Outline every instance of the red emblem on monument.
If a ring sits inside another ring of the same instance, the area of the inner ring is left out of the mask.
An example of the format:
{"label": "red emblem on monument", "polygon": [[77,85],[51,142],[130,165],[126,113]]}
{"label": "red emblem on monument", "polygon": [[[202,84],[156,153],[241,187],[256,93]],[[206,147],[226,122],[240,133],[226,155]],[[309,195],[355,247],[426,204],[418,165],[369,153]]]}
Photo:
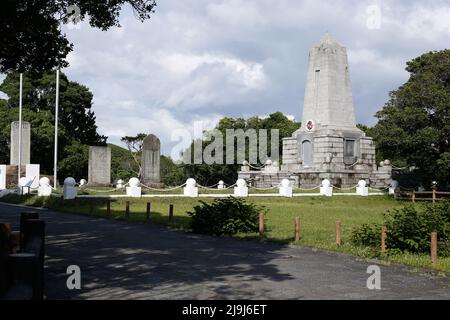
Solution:
{"label": "red emblem on monument", "polygon": [[309,120],[306,125],[306,127],[308,131],[312,131],[313,127],[314,129],[314,124],[312,120]]}

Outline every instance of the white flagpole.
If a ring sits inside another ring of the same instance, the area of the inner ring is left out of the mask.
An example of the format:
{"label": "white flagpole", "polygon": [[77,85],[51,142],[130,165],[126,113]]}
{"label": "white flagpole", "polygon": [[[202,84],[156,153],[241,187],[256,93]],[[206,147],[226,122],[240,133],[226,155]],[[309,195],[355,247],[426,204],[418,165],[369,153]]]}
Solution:
{"label": "white flagpole", "polygon": [[23,73],[20,73],[19,97],[19,137],[18,164],[18,186],[20,194],[21,194],[20,182],[21,174],[22,153],[22,100],[23,80]]}
{"label": "white flagpole", "polygon": [[54,154],[54,189],[58,188],[57,187],[57,161],[58,141],[58,123],[59,103],[59,74],[60,70],[58,68],[56,71],[56,90],[55,111],[55,133]]}

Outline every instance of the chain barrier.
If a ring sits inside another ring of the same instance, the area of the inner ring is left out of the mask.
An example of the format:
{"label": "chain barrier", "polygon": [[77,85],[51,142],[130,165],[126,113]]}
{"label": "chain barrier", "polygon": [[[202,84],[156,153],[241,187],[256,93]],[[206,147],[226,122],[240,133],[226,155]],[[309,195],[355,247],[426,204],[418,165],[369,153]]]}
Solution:
{"label": "chain barrier", "polygon": [[251,165],[252,164],[248,164],[249,167],[257,170],[261,170],[265,168],[266,166],[266,164],[263,165],[259,167]]}
{"label": "chain barrier", "polygon": [[87,188],[81,188],[80,186],[80,189],[81,191],[85,191],[101,193],[106,193],[113,192],[121,190],[125,189],[123,188],[125,187],[120,188],[116,188],[108,190],[99,190]]}
{"label": "chain barrier", "polygon": [[277,186],[265,188],[249,187],[249,189],[262,190],[271,190],[279,188],[279,185]]}
{"label": "chain barrier", "polygon": [[389,185],[388,187],[380,188],[373,187],[369,187],[369,189],[380,191],[384,191],[389,189],[390,187]]}
{"label": "chain barrier", "polygon": [[397,167],[393,165],[391,165],[392,169],[397,170],[403,170],[408,169],[407,165],[406,167]]}
{"label": "chain barrier", "polygon": [[358,184],[354,186],[349,188],[342,188],[332,185],[331,185],[332,187],[338,189],[336,190],[348,191],[356,188],[357,186],[358,188]]}
{"label": "chain barrier", "polygon": [[303,191],[312,191],[320,188],[322,186],[320,185],[318,186],[317,186],[313,188],[304,188],[298,187],[300,188],[293,188],[296,189]]}
{"label": "chain barrier", "polygon": [[141,186],[149,190],[157,191],[162,192],[176,190],[181,188],[185,186],[186,184],[185,182],[184,184],[171,188],[167,188],[163,189],[159,188],[154,188],[141,183]]}

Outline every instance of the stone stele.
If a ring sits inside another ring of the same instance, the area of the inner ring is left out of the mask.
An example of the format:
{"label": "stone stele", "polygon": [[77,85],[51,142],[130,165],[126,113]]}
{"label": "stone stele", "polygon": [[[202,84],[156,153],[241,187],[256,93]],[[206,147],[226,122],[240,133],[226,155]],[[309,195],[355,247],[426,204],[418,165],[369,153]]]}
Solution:
{"label": "stone stele", "polygon": [[89,146],[89,154],[88,177],[88,184],[91,185],[105,186],[110,185],[111,181],[111,151],[110,147],[104,146]]}
{"label": "stone stele", "polygon": [[141,174],[142,182],[147,185],[156,185],[160,183],[160,141],[158,137],[150,133],[143,141],[142,154],[142,158],[141,162],[142,172]]}
{"label": "stone stele", "polygon": [[[11,122],[11,133],[10,156],[10,165],[19,165],[19,121]],[[22,147],[21,164],[23,165],[30,164],[30,148],[31,130],[31,126],[29,122],[22,121]]]}

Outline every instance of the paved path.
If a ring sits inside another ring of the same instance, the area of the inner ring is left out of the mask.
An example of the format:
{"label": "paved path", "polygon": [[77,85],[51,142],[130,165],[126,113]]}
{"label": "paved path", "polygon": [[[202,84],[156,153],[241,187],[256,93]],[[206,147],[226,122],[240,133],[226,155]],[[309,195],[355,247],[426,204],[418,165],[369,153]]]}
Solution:
{"label": "paved path", "polygon": [[[367,290],[366,285],[368,263],[346,255],[319,251],[305,248],[203,236],[169,230],[157,225],[131,224],[126,222],[101,219],[42,210],[41,215],[47,222],[47,258],[46,262],[47,294],[48,299],[395,299],[450,299],[450,279],[411,272],[409,268],[401,266],[381,266],[381,290]],[[66,267],[73,264],[80,266],[82,273],[82,289],[71,291],[66,288]],[[22,208],[0,204],[0,221],[13,223],[16,229]]]}

